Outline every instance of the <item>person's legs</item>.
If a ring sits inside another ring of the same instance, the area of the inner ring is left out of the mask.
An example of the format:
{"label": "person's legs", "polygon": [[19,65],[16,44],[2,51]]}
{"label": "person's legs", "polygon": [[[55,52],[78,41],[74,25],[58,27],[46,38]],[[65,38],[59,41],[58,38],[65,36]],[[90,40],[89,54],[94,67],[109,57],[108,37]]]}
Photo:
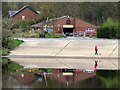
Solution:
{"label": "person's legs", "polygon": [[95,49],[95,54],[96,56],[97,52]]}
{"label": "person's legs", "polygon": [[96,52],[98,56],[98,51],[96,51]]}
{"label": "person's legs", "polygon": [[95,55],[98,55],[97,49],[95,52]]}

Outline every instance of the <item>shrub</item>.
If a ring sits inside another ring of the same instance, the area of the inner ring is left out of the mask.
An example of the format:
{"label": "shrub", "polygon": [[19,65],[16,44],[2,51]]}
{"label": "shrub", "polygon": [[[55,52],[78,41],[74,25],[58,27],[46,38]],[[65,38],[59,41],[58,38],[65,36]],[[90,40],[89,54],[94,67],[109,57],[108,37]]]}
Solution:
{"label": "shrub", "polygon": [[3,48],[2,49],[2,55],[5,56],[3,55],[8,55],[10,53],[9,49]]}
{"label": "shrub", "polygon": [[118,21],[108,18],[106,22],[102,24],[102,26],[97,29],[97,37],[102,38],[119,38],[120,36],[120,31],[118,25]]}
{"label": "shrub", "polygon": [[17,21],[16,24],[16,28],[21,28],[23,32],[25,32],[29,30],[31,25],[34,24],[34,21],[28,20],[19,20],[21,21]]}
{"label": "shrub", "polygon": [[46,33],[45,36],[45,38],[63,38],[65,36],[56,34],[53,32],[49,32],[51,33]]}

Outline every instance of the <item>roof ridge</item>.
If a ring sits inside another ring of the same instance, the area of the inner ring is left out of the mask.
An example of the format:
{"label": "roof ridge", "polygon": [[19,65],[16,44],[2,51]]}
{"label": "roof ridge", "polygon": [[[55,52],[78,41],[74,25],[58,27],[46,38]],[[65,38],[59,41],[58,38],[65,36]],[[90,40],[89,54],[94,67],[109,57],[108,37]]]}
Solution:
{"label": "roof ridge", "polygon": [[24,6],[18,10],[15,11],[17,12],[10,17],[13,17],[14,16],[23,10],[28,7],[30,9],[36,13],[39,14],[38,12],[33,9],[28,5],[26,5]]}

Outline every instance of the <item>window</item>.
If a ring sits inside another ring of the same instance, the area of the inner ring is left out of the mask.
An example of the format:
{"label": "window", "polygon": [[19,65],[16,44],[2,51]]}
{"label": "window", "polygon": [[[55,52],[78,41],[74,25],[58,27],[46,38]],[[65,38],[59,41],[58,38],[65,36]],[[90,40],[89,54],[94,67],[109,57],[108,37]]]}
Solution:
{"label": "window", "polygon": [[94,28],[86,28],[86,31],[94,31]]}
{"label": "window", "polygon": [[22,20],[26,19],[25,18],[25,16],[22,16]]}

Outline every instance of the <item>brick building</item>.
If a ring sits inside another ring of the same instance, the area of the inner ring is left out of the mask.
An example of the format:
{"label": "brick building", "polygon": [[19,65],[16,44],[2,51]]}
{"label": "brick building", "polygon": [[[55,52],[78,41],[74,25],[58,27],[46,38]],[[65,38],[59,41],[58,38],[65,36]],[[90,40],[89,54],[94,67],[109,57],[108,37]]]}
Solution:
{"label": "brick building", "polygon": [[50,19],[44,22],[41,22],[31,26],[33,30],[39,30],[43,31],[47,30],[48,31],[52,31],[52,29],[55,33],[59,34],[63,34],[67,36],[96,36],[96,32],[97,26],[94,25],[89,23],[77,18],[75,18],[68,16],[64,16],[54,19]]}
{"label": "brick building", "polygon": [[13,10],[8,11],[8,17],[11,18],[18,20],[22,20],[21,19],[23,20],[25,19],[32,20],[30,19],[34,19],[41,13],[38,11],[36,11],[27,5],[25,6],[24,7],[20,9],[15,11]]}

